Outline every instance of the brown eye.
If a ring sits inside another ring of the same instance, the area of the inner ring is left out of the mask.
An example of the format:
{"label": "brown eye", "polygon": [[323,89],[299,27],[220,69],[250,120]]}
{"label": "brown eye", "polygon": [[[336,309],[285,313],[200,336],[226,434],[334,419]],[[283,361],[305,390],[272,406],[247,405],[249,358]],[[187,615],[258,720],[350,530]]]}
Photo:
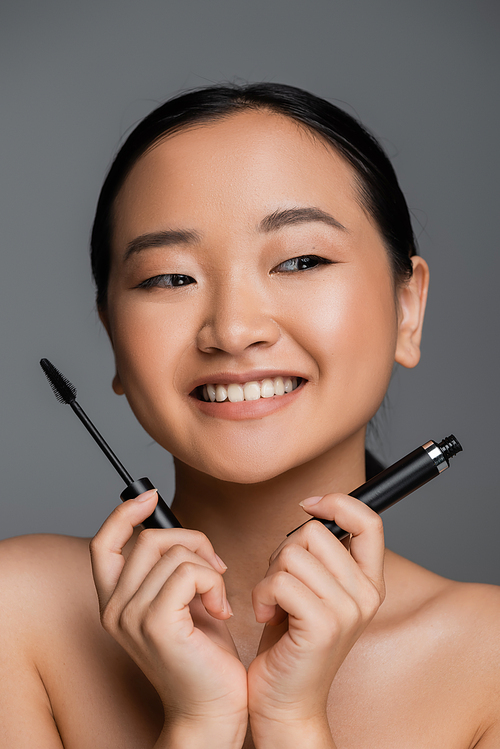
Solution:
{"label": "brown eye", "polygon": [[149,278],[137,285],[137,288],[150,288],[154,287],[165,288],[174,288],[189,285],[196,282],[193,278],[189,276],[181,274],[163,274]]}
{"label": "brown eye", "polygon": [[285,261],[277,266],[274,270],[274,272],[290,272],[308,270],[324,264],[331,264],[331,261],[321,257],[313,255],[305,255],[303,256],[299,256]]}

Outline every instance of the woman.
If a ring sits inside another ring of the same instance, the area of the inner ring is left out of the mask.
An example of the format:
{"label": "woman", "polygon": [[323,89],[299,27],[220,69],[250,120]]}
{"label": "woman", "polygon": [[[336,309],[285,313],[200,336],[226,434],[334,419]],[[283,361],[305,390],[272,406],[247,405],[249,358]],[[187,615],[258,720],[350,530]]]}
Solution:
{"label": "woman", "polygon": [[[386,392],[394,362],[410,368],[417,364],[428,283],[428,266],[416,253],[407,208],[389,162],[373,139],[351,118],[328,103],[292,87],[266,84],[195,91],[161,106],[132,132],[110,170],[99,201],[91,243],[98,307],[116,356],[115,393],[125,393],[137,418],[155,440],[174,455],[176,471],[175,513],[183,529],[139,531],[157,502],[154,490],[118,506],[91,542],[92,573],[85,539],[33,536],[3,543],[2,690],[2,739],[8,747],[243,747],[274,748],[388,747],[491,748],[500,745],[499,594],[495,587],[461,584],[443,579],[384,549],[382,521],[369,508],[345,494],[366,480],[365,433]],[[349,543],[340,543],[321,523],[309,522],[287,538],[287,533],[310,517],[330,518],[350,533]]]}

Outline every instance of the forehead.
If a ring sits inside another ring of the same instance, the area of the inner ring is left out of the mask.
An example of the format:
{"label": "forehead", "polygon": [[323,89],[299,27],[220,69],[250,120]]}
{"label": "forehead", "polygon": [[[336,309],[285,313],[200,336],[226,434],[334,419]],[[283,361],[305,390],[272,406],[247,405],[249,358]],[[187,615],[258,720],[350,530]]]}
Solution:
{"label": "forehead", "polygon": [[200,221],[206,224],[237,219],[243,225],[254,226],[265,215],[279,207],[311,205],[332,212],[350,223],[368,220],[358,199],[355,176],[351,167],[331,146],[300,123],[275,113],[248,110],[218,120],[184,129],[159,141],[136,162],[126,179],[115,201],[115,239],[119,244],[130,239],[130,235],[149,231],[155,223],[193,224]]}

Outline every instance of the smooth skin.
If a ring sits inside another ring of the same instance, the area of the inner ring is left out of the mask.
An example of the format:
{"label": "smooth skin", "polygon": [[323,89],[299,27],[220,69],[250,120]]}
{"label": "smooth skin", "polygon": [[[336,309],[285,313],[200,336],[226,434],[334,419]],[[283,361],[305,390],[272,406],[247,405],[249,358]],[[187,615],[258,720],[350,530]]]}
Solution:
{"label": "smooth skin", "polygon": [[[427,264],[415,257],[412,281],[396,288],[379,231],[361,205],[351,169],[331,148],[289,119],[262,111],[246,112],[165,138],[136,163],[117,198],[108,304],[100,311],[116,356],[115,392],[124,393],[141,424],[176,460],[176,490],[173,507],[183,529],[141,531],[137,527],[153,510],[156,492],[120,504],[90,543],[92,570],[86,540],[37,535],[3,542],[0,549],[2,577],[0,736],[5,747],[110,747],[346,749],[362,748],[489,749],[500,746],[500,594],[494,586],[458,584],[435,575],[385,549],[381,518],[346,493],[364,481],[365,426],[382,401],[395,362],[409,368],[417,365],[428,282]],[[203,383],[245,381],[281,374],[303,378],[295,392],[255,403],[208,404],[198,400],[196,388]],[[285,534],[311,516],[331,519],[350,532],[350,541],[341,543],[319,523],[310,522],[287,539]]]}

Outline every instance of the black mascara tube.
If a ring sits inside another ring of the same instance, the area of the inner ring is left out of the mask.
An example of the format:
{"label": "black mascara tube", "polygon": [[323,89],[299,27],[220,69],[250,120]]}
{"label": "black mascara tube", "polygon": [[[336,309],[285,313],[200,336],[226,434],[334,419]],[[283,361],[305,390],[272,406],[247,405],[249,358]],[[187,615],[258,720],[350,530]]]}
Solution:
{"label": "black mascara tube", "polygon": [[[159,528],[163,529],[167,528],[181,528],[182,526],[161,496],[157,490],[158,500],[154,512],[141,523],[146,528]],[[143,477],[132,482],[124,489],[120,495],[121,500],[124,501],[135,498],[144,492],[156,488],[148,477]]]}
{"label": "black mascara tube", "polygon": [[[365,503],[378,514],[384,511],[435,477],[441,474],[449,465],[449,460],[463,449],[455,436],[451,435],[438,443],[430,441],[419,447],[350,493],[354,497]],[[332,521],[318,518],[312,518],[306,522],[317,520],[326,526],[337,538],[342,539],[349,534]],[[286,535],[291,535],[298,527]]]}

